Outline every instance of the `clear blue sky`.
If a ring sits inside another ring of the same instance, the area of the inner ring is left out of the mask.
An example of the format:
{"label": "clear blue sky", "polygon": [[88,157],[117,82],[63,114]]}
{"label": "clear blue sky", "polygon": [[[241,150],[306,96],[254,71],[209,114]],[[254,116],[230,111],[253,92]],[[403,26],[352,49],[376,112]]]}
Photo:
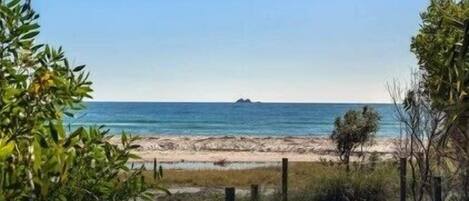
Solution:
{"label": "clear blue sky", "polygon": [[133,1],[125,0],[48,0],[44,1],[33,1],[33,5],[41,15],[40,22],[42,29],[39,41],[63,46],[72,64],[86,64],[94,84],[94,99],[100,101],[233,101],[240,97],[248,97],[255,100],[282,102],[389,102],[389,97],[384,84],[395,78],[405,79],[417,62],[409,50],[410,37],[416,33],[420,22],[419,14],[429,2],[423,0],[297,0],[293,1],[275,0],[241,0],[231,1],[209,0],[137,0]]}

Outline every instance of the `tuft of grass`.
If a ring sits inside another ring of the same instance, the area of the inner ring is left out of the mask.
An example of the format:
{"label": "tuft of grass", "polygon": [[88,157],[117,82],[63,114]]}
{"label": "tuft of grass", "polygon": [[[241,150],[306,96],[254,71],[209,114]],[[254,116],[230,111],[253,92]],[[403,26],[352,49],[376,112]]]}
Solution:
{"label": "tuft of grass", "polygon": [[212,192],[202,192],[198,193],[183,193],[170,196],[166,196],[160,197],[156,200],[161,201],[217,201],[224,200],[224,196],[222,193]]}
{"label": "tuft of grass", "polygon": [[[349,201],[362,200],[375,201],[397,200],[399,185],[399,178],[397,167],[394,163],[386,162],[382,162],[375,164],[356,166],[352,168],[351,172],[346,172],[345,167],[337,163],[305,162],[289,163],[289,200],[294,201]],[[184,186],[197,187],[220,188],[227,186],[232,186],[239,188],[248,189],[251,184],[257,184],[264,188],[279,189],[280,185],[281,171],[280,167],[271,167],[243,170],[165,170],[165,175],[162,182],[171,187]],[[190,196],[191,200],[220,200],[224,195],[219,193],[213,193],[201,192],[201,193],[170,196],[165,198],[168,200],[184,200],[185,196]],[[280,196],[276,194],[265,197],[261,200],[277,200]],[[151,181],[152,172],[148,171],[144,175]],[[242,200],[247,198],[239,198]]]}
{"label": "tuft of grass", "polygon": [[[275,187],[280,185],[281,173],[280,167],[264,167],[262,168],[240,170],[177,170],[169,169],[165,170],[165,174],[161,181],[168,186],[212,187],[217,187],[232,186],[236,187],[247,188],[252,184],[257,184],[266,187]],[[305,162],[293,162],[289,164],[289,187],[292,189],[308,189],[317,184],[325,182],[324,179],[329,178],[344,177],[346,173],[344,167],[337,163]],[[369,168],[365,166],[352,168],[350,175],[358,180],[360,176],[373,175],[380,176],[397,182],[398,177],[398,173],[394,164],[388,163],[378,163],[375,168]],[[151,182],[153,173],[152,171],[146,171],[144,174],[148,181]]]}
{"label": "tuft of grass", "polygon": [[[279,184],[280,169],[272,167],[274,168],[262,168],[242,170],[170,170],[172,169],[165,170],[165,174],[161,181],[168,186],[210,187],[222,187],[227,186],[244,187],[248,187],[252,184],[258,184],[264,186],[273,186]],[[150,171],[144,173],[146,180],[150,182],[152,181],[150,177],[151,176]]]}
{"label": "tuft of grass", "polygon": [[291,201],[360,201],[364,200],[371,201],[377,201],[398,200],[399,184],[399,177],[397,167],[392,163],[382,163],[378,164],[374,164],[372,168],[364,166],[346,173],[345,169],[339,166],[332,166],[324,165],[321,167],[316,167],[317,174],[312,175],[301,182],[300,188],[295,188],[289,193]]}

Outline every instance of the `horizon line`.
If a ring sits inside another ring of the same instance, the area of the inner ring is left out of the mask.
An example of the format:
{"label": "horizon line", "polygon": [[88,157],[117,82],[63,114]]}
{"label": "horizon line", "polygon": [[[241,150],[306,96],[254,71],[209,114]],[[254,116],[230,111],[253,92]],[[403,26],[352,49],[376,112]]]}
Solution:
{"label": "horizon line", "polygon": [[[389,101],[385,102],[373,101],[271,101],[253,100],[251,99],[252,103],[277,103],[300,104],[393,104],[393,102]],[[101,103],[234,103],[237,101],[223,101],[225,100],[219,101],[202,101],[198,100],[188,101],[172,101],[152,100],[86,100],[82,102]]]}

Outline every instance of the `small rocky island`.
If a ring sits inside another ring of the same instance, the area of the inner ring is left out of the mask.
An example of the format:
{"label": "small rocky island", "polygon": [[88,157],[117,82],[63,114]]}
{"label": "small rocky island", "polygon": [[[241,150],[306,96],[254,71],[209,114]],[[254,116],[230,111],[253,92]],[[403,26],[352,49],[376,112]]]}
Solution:
{"label": "small rocky island", "polygon": [[254,103],[248,98],[244,99],[242,98],[238,99],[235,103]]}

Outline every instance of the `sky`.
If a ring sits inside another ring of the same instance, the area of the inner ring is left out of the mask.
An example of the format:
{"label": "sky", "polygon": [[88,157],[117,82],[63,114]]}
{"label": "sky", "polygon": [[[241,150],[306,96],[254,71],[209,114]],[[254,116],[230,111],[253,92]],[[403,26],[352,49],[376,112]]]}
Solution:
{"label": "sky", "polygon": [[274,102],[391,102],[385,85],[394,79],[405,80],[416,65],[416,60],[409,47],[411,38],[418,30],[420,21],[419,14],[429,3],[425,0],[296,0],[292,1],[276,0],[242,0],[230,1],[208,0],[98,0],[48,0],[44,1],[33,1],[33,6],[40,15],[41,34],[38,41],[63,47],[71,63],[77,65],[86,64],[94,89],[93,96],[95,101],[131,101],[232,102],[239,98],[250,98],[257,101]]}

